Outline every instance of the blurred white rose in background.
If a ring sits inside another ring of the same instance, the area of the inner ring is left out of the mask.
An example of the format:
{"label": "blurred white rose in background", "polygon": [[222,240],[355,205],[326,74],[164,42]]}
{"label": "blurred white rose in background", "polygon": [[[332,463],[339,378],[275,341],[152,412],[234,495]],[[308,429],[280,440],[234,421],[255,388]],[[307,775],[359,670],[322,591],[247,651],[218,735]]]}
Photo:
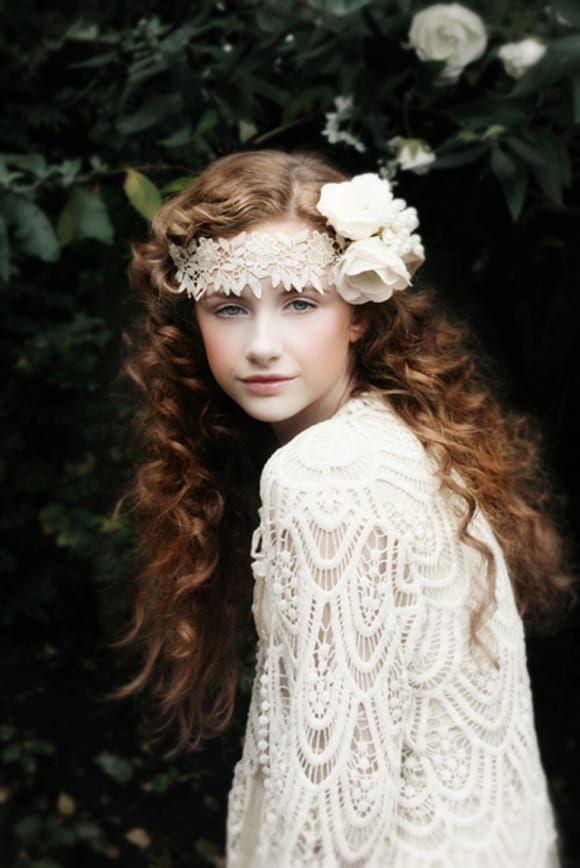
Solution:
{"label": "blurred white rose in background", "polygon": [[536,38],[532,37],[528,37],[520,41],[505,44],[498,50],[498,55],[503,63],[506,73],[516,79],[521,77],[530,67],[534,65],[542,58],[546,51],[546,46]]}
{"label": "blurred white rose in background", "polygon": [[453,83],[458,79],[465,66],[482,56],[487,45],[487,36],[485,26],[480,16],[458,3],[445,4],[441,3],[428,7],[414,15],[409,33],[409,40],[421,60],[445,61],[446,65],[441,75],[441,83]]}

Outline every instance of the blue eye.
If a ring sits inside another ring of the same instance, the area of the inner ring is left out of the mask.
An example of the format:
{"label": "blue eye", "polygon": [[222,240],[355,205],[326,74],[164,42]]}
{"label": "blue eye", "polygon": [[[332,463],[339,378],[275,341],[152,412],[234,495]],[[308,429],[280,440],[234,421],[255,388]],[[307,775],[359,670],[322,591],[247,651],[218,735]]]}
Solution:
{"label": "blue eye", "polygon": [[228,318],[238,316],[239,314],[244,312],[244,310],[241,306],[234,304],[228,304],[220,308],[215,311],[216,315]]}
{"label": "blue eye", "polygon": [[304,312],[311,309],[315,307],[315,305],[309,301],[305,299],[295,299],[290,302],[288,306],[294,310],[298,312]]}

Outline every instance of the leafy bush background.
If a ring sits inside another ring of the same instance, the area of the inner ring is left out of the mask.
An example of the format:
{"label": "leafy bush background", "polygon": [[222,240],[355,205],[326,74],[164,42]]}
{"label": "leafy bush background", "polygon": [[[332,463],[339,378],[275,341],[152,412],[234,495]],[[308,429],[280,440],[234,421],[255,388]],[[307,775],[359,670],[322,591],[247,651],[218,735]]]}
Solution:
{"label": "leafy bush background", "polygon": [[[3,375],[1,379],[3,539],[0,554],[3,596],[0,618],[11,650],[31,641],[83,656],[90,668],[116,623],[113,603],[125,592],[131,572],[130,533],[110,512],[128,477],[127,426],[134,411],[131,396],[116,379],[122,356],[120,330],[135,311],[124,281],[130,241],[146,236],[146,221],[166,194],[182,189],[211,158],[248,146],[320,149],[351,171],[389,171],[404,197],[418,206],[429,260],[423,272],[460,314],[468,318],[499,363],[511,401],[537,414],[544,426],[549,458],[568,496],[568,520],[578,526],[578,466],[570,419],[577,388],[579,230],[580,10],[574,0],[552,2],[466,2],[485,19],[489,35],[488,51],[450,87],[436,84],[441,64],[421,62],[406,43],[411,14],[429,4],[404,0],[205,0],[198,2],[67,2],[54,9],[30,0],[3,9],[0,38],[4,99],[0,136],[0,311]],[[565,771],[578,750],[573,725],[580,717],[572,683],[579,664],[570,628],[554,639],[531,642],[530,657],[537,690],[543,749],[574,858],[573,786]],[[85,845],[96,855],[107,847],[90,827],[42,849],[44,813],[40,808],[19,838],[29,858],[48,859]],[[550,44],[544,59],[516,83],[506,75],[496,55],[501,44],[536,32]],[[436,153],[437,161],[425,176],[396,170],[393,136],[426,140]],[[228,750],[190,768],[198,796],[209,768],[222,783],[240,733],[234,728]],[[12,714],[3,733],[11,763],[34,756],[35,733],[23,734]],[[58,810],[56,824],[73,815]],[[329,124],[340,134],[330,143]]]}

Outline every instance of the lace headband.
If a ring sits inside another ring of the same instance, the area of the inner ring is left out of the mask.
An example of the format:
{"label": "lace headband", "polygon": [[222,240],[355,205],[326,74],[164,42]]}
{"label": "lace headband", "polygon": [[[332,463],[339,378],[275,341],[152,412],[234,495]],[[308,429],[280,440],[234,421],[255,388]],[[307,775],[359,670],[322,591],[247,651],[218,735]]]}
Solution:
{"label": "lace headband", "polygon": [[349,303],[381,302],[390,298],[393,292],[407,288],[414,272],[424,260],[424,252],[420,237],[414,231],[418,226],[417,212],[402,200],[393,198],[389,182],[369,172],[355,177],[350,181],[323,185],[317,207],[335,233],[333,237],[323,232],[305,229],[294,235],[254,232],[243,232],[232,238],[197,238],[185,246],[170,245],[169,252],[176,267],[175,279],[178,289],[197,301],[208,291],[238,296],[248,286],[257,298],[261,297],[263,278],[270,279],[274,288],[282,284],[285,290],[301,291],[309,284],[322,293],[326,286],[335,286],[339,294]]}
{"label": "lace headband", "polygon": [[261,298],[262,288],[261,280],[268,277],[275,288],[282,283],[284,289],[302,291],[307,285],[311,285],[322,294],[324,287],[334,283],[333,267],[342,251],[340,244],[325,233],[306,229],[292,236],[255,232],[243,232],[231,239],[203,237],[193,241],[185,248],[171,245],[170,254],[177,268],[176,279],[180,291],[197,300],[208,290],[239,296],[245,288],[249,287],[257,298]]}

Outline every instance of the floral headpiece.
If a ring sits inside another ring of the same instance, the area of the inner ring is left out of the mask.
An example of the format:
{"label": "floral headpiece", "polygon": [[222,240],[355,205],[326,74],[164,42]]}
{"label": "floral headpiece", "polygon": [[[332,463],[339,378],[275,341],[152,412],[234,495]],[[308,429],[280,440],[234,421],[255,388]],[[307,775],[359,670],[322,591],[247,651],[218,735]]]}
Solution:
{"label": "floral headpiece", "polygon": [[275,288],[281,283],[286,290],[302,290],[308,285],[312,285],[322,294],[325,283],[329,284],[333,282],[329,272],[336,263],[341,251],[341,245],[325,233],[306,229],[290,236],[259,232],[243,232],[232,238],[211,238],[203,237],[193,241],[186,247],[170,246],[169,252],[177,268],[176,279],[180,292],[184,291],[197,302],[208,289],[239,296],[248,285],[257,298],[261,297],[262,288],[261,279],[269,278]]}
{"label": "floral headpiece", "polygon": [[381,302],[391,297],[393,291],[406,289],[411,283],[411,277],[424,260],[424,250],[419,235],[413,233],[419,224],[416,209],[407,206],[404,200],[394,198],[388,181],[372,173],[365,173],[345,182],[324,184],[317,207],[334,230],[344,250],[335,265],[336,273],[335,284],[340,295],[350,304],[361,304],[368,301]]}
{"label": "floral headpiece", "polygon": [[371,173],[356,176],[349,182],[323,184],[317,208],[335,232],[334,238],[324,232],[305,229],[293,235],[256,232],[243,232],[232,238],[198,238],[184,246],[170,245],[169,251],[176,268],[177,292],[185,292],[197,301],[209,290],[238,296],[248,286],[257,298],[261,296],[261,279],[269,278],[274,287],[282,284],[285,290],[301,291],[309,284],[322,293],[325,285],[334,285],[341,296],[352,305],[369,301],[380,302],[389,298],[395,290],[402,290],[411,284],[411,276],[425,258],[420,238],[412,232],[419,225],[415,208],[408,208],[403,200],[393,198],[389,182]]}

